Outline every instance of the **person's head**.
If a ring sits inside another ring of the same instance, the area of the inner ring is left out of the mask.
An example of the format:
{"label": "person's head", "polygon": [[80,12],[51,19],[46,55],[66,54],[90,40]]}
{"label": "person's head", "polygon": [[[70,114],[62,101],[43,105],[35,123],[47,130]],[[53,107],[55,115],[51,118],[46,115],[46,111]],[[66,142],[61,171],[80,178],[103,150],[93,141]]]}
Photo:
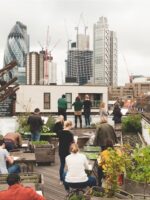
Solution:
{"label": "person's head", "polygon": [[73,153],[77,153],[79,150],[79,148],[77,144],[76,143],[72,143],[70,147],[70,152]]}
{"label": "person's head", "polygon": [[20,183],[20,179],[21,181],[19,174],[9,174],[7,177],[7,183],[9,186]]}
{"label": "person's head", "polygon": [[108,121],[106,116],[101,116],[100,123],[107,123]]}
{"label": "person's head", "polygon": [[105,103],[103,102],[100,103],[100,108],[105,108]]}
{"label": "person's head", "polygon": [[34,112],[35,114],[39,114],[40,113],[40,109],[39,108],[35,108]]}
{"label": "person's head", "polygon": [[66,121],[64,121],[64,129],[68,128],[66,129],[71,128],[72,128],[72,121],[68,120]]}
{"label": "person's head", "polygon": [[56,121],[57,122],[65,123],[64,122],[64,116],[63,115],[59,115]]}
{"label": "person's head", "polygon": [[89,100],[89,95],[85,95],[85,100]]}
{"label": "person's head", "polygon": [[67,97],[63,94],[62,97],[63,98]]}
{"label": "person's head", "polygon": [[75,100],[78,101],[80,101],[80,97],[78,95]]}

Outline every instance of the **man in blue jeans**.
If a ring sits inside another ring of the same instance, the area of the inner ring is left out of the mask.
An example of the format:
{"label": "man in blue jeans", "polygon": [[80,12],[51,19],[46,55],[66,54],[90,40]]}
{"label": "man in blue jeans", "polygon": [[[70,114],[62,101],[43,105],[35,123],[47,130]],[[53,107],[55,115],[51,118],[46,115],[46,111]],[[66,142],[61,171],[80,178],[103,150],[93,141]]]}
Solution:
{"label": "man in blue jeans", "polygon": [[39,141],[40,139],[40,134],[43,123],[42,119],[40,115],[40,109],[38,108],[37,107],[34,111],[33,115],[29,116],[27,123],[30,125],[31,137],[32,141]]}
{"label": "man in blue jeans", "polygon": [[[5,144],[3,139],[1,140],[0,141],[0,174],[11,173],[19,173],[20,171],[20,166],[12,163],[14,163],[13,157],[9,155],[8,151],[5,148]],[[10,166],[7,169],[7,162]]]}

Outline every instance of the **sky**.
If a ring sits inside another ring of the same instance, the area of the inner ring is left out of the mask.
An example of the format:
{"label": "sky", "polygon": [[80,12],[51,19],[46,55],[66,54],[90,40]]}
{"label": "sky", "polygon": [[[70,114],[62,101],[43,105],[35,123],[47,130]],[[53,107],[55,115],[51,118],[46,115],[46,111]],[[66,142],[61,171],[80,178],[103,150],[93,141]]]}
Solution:
{"label": "sky", "polygon": [[141,75],[150,76],[149,68],[150,66],[150,25],[149,21],[150,17],[150,0],[0,0],[0,66],[3,67],[3,62],[4,50],[6,45],[7,37],[12,27],[15,25],[16,21],[20,21],[27,26],[27,31],[30,36],[30,51],[41,51],[41,46],[46,47],[46,40],[47,30],[49,26],[49,39],[50,37],[49,50],[57,64],[58,78],[58,83],[60,83],[64,80],[65,70],[65,60],[67,56],[67,41],[70,40],[74,41],[76,36],[75,26],[79,26],[79,33],[83,33],[85,26],[88,26],[87,32],[90,36],[90,49],[93,50],[93,26],[101,16],[107,17],[109,26],[109,29],[114,31],[117,33],[118,43],[118,85],[124,85],[124,83],[129,82],[129,75]]}

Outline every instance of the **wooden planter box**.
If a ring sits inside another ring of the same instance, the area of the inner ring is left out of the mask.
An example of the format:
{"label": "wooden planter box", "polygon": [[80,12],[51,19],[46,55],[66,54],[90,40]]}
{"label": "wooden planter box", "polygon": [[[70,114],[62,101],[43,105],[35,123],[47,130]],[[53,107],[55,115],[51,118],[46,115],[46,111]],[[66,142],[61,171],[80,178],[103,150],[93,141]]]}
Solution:
{"label": "wooden planter box", "polygon": [[79,147],[79,148],[83,148],[84,146],[85,144],[86,146],[87,141],[91,138],[87,136],[79,136],[77,142],[77,143]]}
{"label": "wooden planter box", "polygon": [[41,145],[34,145],[34,149],[36,161],[38,163],[50,163],[50,164],[55,162],[55,148],[53,144],[45,144]]}
{"label": "wooden planter box", "polygon": [[[125,178],[124,183],[124,190],[125,190],[130,193],[133,194],[143,194],[144,196],[144,183],[137,182],[129,179]],[[145,193],[146,195],[150,195],[150,184],[148,184],[146,188]],[[149,198],[150,200],[150,197]]]}

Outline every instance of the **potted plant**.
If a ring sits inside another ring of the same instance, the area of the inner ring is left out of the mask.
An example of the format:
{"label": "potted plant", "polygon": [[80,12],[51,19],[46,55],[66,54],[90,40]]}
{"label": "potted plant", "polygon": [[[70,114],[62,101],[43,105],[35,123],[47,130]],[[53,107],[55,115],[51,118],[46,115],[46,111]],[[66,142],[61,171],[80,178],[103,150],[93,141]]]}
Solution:
{"label": "potted plant", "polygon": [[34,151],[36,159],[36,162],[39,163],[50,163],[50,164],[55,162],[55,148],[53,144],[49,144],[49,142],[47,141],[32,141],[32,144]]}
{"label": "potted plant", "polygon": [[144,197],[149,194],[150,188],[150,146],[143,147],[135,146],[137,147],[133,150],[132,157],[132,166],[131,164],[129,169],[128,167],[127,175],[127,179],[125,179],[125,189],[130,192],[135,193],[141,193]]}
{"label": "potted plant", "polygon": [[141,115],[128,115],[127,117],[123,117],[122,122],[122,135],[123,143],[126,144],[131,144],[129,145],[135,148],[136,144],[142,144],[141,140],[139,138],[138,133],[141,133],[142,128],[141,121]]}

